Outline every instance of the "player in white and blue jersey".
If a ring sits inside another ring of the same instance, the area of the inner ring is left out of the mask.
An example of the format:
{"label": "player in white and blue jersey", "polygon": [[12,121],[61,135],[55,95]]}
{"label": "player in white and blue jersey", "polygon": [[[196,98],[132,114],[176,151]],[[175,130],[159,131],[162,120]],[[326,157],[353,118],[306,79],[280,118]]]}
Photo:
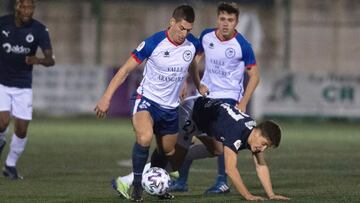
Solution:
{"label": "player in white and blue jersey", "polygon": [[[149,153],[149,149],[153,135],[156,134],[157,146],[157,150],[153,154],[151,159],[152,165],[164,168],[167,163],[169,156],[174,154],[178,131],[178,116],[179,96],[180,88],[183,83],[189,67],[198,51],[200,45],[198,40],[190,32],[192,28],[195,17],[193,8],[187,5],[183,5],[176,8],[170,20],[170,25],[168,29],[157,33],[146,39],[132,52],[131,56],[123,66],[119,70],[110,83],[104,94],[96,106],[95,109],[97,116],[101,118],[105,116],[109,107],[110,101],[115,91],[124,81],[129,73],[144,61],[146,61],[143,74],[143,79],[137,89],[134,103],[132,121],[136,136],[136,141],[134,145],[132,159],[134,175],[134,180],[132,196],[133,201],[142,201],[142,188],[141,184],[142,172],[146,163]],[[195,66],[190,66],[194,69],[190,70],[193,76],[195,84],[200,93],[204,95],[208,91],[205,86],[200,84],[200,80]],[[172,199],[171,195],[167,194],[161,198]]]}
{"label": "player in white and blue jersey", "polygon": [[[32,119],[32,73],[33,65],[53,66],[55,62],[53,58],[52,49],[49,34],[47,28],[40,22],[32,18],[34,11],[35,5],[33,0],[17,0],[15,4],[15,14],[0,17],[0,87],[0,155],[6,143],[5,138],[6,132],[9,125],[11,114],[14,118],[14,133],[11,140],[9,153],[8,153],[3,170],[3,175],[13,180],[21,179],[22,178],[18,173],[16,169],[16,164],[25,148],[27,140],[27,132],[29,124]],[[42,51],[45,58],[37,58],[36,53],[39,46]]]}
{"label": "player in white and blue jersey", "polygon": [[[276,195],[273,190],[269,170],[264,158],[264,153],[265,149],[273,147],[275,148],[279,146],[281,138],[281,131],[279,126],[272,121],[265,121],[257,125],[255,121],[248,115],[240,111],[236,107],[225,102],[220,99],[213,99],[201,97],[189,97],[182,102],[180,106],[180,118],[179,126],[180,130],[177,142],[187,152],[179,154],[178,149],[174,156],[178,161],[198,159],[224,154],[226,162],[226,171],[239,193],[247,200],[265,200],[264,197],[252,195],[243,182],[237,167],[237,153],[242,150],[247,149],[252,153],[258,176],[268,198],[274,200],[287,200],[290,198],[280,195]],[[118,185],[117,190],[122,196],[128,198],[129,196],[127,191],[133,180],[132,174],[117,178],[115,183]],[[191,145],[191,140],[193,136],[197,136],[204,144],[199,144]],[[205,148],[209,153],[202,157],[198,152],[199,147]]]}
{"label": "player in white and blue jersey", "polygon": [[[259,73],[254,54],[250,43],[239,33],[235,29],[238,22],[239,11],[236,4],[232,3],[222,3],[218,5],[217,22],[217,28],[206,29],[202,32],[200,37],[201,47],[201,51],[196,57],[196,61],[205,60],[205,68],[203,77],[201,82],[209,88],[209,98],[221,99],[223,101],[238,107],[242,112],[246,112],[246,107],[253,93],[259,82]],[[226,193],[230,191],[227,183],[227,179],[225,171],[224,156],[218,156],[218,174],[216,182],[213,186],[206,190],[206,193]],[[171,190],[176,191],[187,191],[186,183],[191,161],[185,162],[180,172],[180,178],[171,186]],[[245,74],[249,77],[246,87],[243,86]]]}

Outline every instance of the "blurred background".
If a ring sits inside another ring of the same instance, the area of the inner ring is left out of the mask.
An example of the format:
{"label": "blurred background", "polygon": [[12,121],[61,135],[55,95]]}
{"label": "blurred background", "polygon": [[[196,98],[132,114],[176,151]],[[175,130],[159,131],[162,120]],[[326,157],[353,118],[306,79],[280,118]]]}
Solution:
{"label": "blurred background", "polygon": [[[358,65],[360,61],[360,45],[358,38],[360,31],[360,0],[235,0],[240,6],[240,16],[237,30],[249,40],[253,47],[261,73],[261,82],[254,95],[250,109],[251,114],[258,118],[266,116],[341,118],[360,118],[360,73]],[[181,3],[187,3],[195,7],[196,19],[192,33],[197,37],[203,29],[215,26],[217,1],[206,0],[180,1],[150,0],[38,0],[34,18],[44,23],[49,28],[56,60],[56,66],[49,69],[38,67],[34,68],[34,108],[36,113],[50,115],[75,115],[92,113],[94,107],[117,68],[126,61],[132,51],[145,38],[160,30],[166,29],[173,9]],[[142,77],[142,70],[140,68],[132,73],[123,86],[119,88],[113,99],[110,114],[114,116],[128,116],[130,111],[129,99]],[[14,0],[0,0],[0,14],[4,15],[13,12]]]}

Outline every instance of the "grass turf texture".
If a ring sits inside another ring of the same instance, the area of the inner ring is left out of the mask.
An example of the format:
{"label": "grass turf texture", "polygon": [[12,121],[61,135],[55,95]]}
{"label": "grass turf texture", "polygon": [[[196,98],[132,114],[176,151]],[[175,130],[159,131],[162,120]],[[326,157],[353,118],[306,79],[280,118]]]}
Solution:
{"label": "grass turf texture", "polygon": [[[119,161],[129,159],[134,139],[131,124],[128,119],[115,119],[99,120],[91,118],[46,119],[35,118],[30,125],[28,145],[17,167],[19,171],[25,178],[21,181],[12,181],[0,176],[0,203],[69,202],[128,202],[117,197],[110,185],[110,180],[115,176],[127,174],[132,168],[119,165]],[[267,150],[266,158],[270,167],[273,184],[275,192],[292,198],[291,202],[360,202],[360,142],[359,123],[319,122],[298,122],[280,121],[283,129],[283,138],[280,147],[274,150]],[[176,197],[172,202],[238,202],[243,200],[235,188],[231,187],[231,193],[226,195],[210,196],[203,196],[204,190],[214,183],[216,172],[216,159],[207,159],[194,162],[189,181],[189,193],[174,193]],[[265,196],[255,172],[250,153],[242,150],[238,155],[240,172],[246,185],[253,194]],[[158,202],[157,198],[145,195],[145,202]],[[1,167],[8,149],[8,144],[2,154]],[[9,144],[10,137],[8,134],[7,139]]]}

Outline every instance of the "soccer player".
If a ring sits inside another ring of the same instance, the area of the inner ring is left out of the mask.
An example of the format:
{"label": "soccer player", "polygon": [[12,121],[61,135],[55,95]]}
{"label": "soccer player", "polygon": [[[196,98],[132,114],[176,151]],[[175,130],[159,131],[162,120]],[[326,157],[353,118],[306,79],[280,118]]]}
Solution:
{"label": "soccer player", "polygon": [[[205,84],[209,89],[210,93],[207,97],[219,99],[232,105],[236,105],[239,110],[246,112],[247,105],[253,93],[259,82],[259,73],[254,54],[251,46],[247,40],[239,33],[235,29],[238,22],[239,11],[235,3],[219,3],[217,10],[217,28],[205,29],[201,34],[200,39],[202,51],[194,58],[199,62],[205,58],[205,71],[201,83]],[[230,192],[225,171],[224,155],[218,156],[218,174],[216,182],[213,186],[206,190],[206,194],[216,193],[215,194]],[[171,191],[187,191],[187,177],[191,164],[191,160],[185,162],[180,170],[180,177],[171,187]],[[245,89],[243,85],[245,73],[249,79]]]}
{"label": "soccer player", "polygon": [[[180,117],[184,119],[181,130],[178,137],[178,144],[189,150],[186,159],[203,158],[197,152],[198,147],[190,146],[190,141],[193,135],[201,135],[197,137],[204,143],[200,145],[208,150],[208,157],[221,154],[224,154],[226,171],[239,193],[247,200],[265,200],[265,197],[255,196],[250,193],[243,182],[237,167],[237,153],[242,150],[247,149],[252,153],[254,162],[256,167],[256,171],[262,185],[269,199],[276,200],[289,200],[289,198],[281,195],[276,195],[273,190],[269,170],[264,158],[264,151],[269,148],[273,147],[275,148],[279,146],[281,138],[281,131],[279,126],[275,123],[271,121],[265,121],[257,125],[255,121],[246,114],[240,111],[234,106],[220,100],[201,97],[193,97],[185,100],[181,105]],[[124,196],[128,196],[126,191],[132,180],[131,175],[117,178],[117,191]],[[201,134],[201,132],[207,135]]]}
{"label": "soccer player", "polygon": [[[13,180],[22,179],[16,169],[16,164],[25,148],[27,140],[27,132],[29,124],[32,118],[32,73],[33,65],[42,65],[46,67],[53,66],[55,63],[53,56],[50,38],[47,28],[40,22],[32,18],[34,13],[35,5],[34,0],[16,0],[15,7],[15,14],[0,17],[0,87],[0,155],[6,143],[5,137],[10,120],[10,112],[14,119],[14,133],[11,140],[9,153],[8,153],[3,170],[3,175],[8,177]],[[42,49],[44,58],[37,58],[36,53],[38,46]]]}
{"label": "soccer player", "polygon": [[[104,94],[95,107],[96,114],[100,118],[104,117],[108,110],[111,98],[116,90],[124,81],[130,72],[146,59],[143,75],[144,77],[137,89],[136,99],[134,103],[132,121],[136,137],[136,141],[133,147],[132,160],[133,165],[134,177],[132,196],[132,200],[137,202],[143,200],[142,195],[143,190],[141,184],[142,172],[148,158],[149,148],[153,135],[156,134],[157,149],[153,155],[151,162],[156,166],[165,167],[167,159],[175,152],[174,144],[176,143],[178,131],[178,117],[179,95],[180,89],[190,66],[192,74],[195,84],[199,92],[204,95],[208,90],[205,86],[200,84],[199,76],[195,66],[191,66],[193,59],[199,48],[199,42],[190,32],[192,28],[195,17],[193,8],[187,5],[181,5],[174,10],[167,30],[161,31],[144,40],[132,53],[130,58],[126,62],[119,70],[110,83]],[[174,197],[167,194],[160,198],[171,199]]]}

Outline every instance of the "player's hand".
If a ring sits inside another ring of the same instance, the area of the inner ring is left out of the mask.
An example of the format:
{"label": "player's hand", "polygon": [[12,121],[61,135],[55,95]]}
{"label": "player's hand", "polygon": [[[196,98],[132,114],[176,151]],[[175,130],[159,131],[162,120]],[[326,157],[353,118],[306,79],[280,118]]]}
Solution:
{"label": "player's hand", "polygon": [[251,201],[257,201],[266,200],[266,198],[260,196],[248,195],[250,196],[246,196],[245,199]]}
{"label": "player's hand", "polygon": [[210,92],[208,88],[208,87],[203,84],[200,84],[199,89],[198,90],[201,95],[206,97]]}
{"label": "player's hand", "polygon": [[285,196],[279,195],[273,195],[268,197],[270,198],[268,199],[273,200],[289,200],[291,199]]}
{"label": "player's hand", "polygon": [[41,64],[40,63],[40,59],[35,56],[26,56],[25,60],[26,64],[31,65]]}
{"label": "player's hand", "polygon": [[236,104],[237,109],[240,110],[240,111],[245,113],[246,112],[246,108],[247,104],[244,103],[246,102],[242,102],[242,100]]}
{"label": "player's hand", "polygon": [[103,98],[101,98],[96,105],[95,109],[94,110],[98,118],[104,118],[106,115],[108,111],[110,104],[110,100]]}

